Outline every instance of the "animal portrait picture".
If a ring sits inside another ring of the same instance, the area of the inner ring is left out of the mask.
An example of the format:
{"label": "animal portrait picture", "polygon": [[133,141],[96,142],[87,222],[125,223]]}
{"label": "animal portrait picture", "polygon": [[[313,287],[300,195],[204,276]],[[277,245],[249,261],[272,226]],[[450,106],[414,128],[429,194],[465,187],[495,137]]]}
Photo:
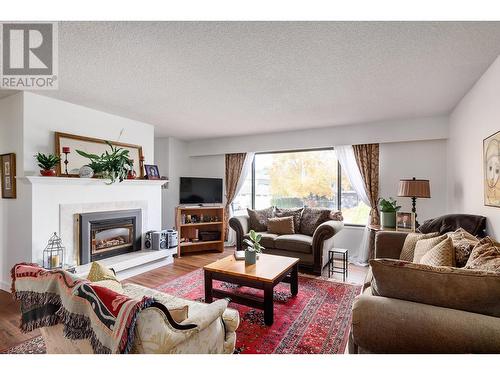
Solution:
{"label": "animal portrait picture", "polygon": [[484,204],[488,206],[500,207],[500,184],[499,180],[500,172],[500,131],[483,140],[483,159],[484,181]]}

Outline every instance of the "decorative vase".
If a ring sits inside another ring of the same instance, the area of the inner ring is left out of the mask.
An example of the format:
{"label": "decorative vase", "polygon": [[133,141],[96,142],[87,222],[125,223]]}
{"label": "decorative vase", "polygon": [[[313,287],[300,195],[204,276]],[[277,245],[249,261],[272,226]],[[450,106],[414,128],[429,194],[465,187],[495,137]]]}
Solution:
{"label": "decorative vase", "polygon": [[127,175],[127,179],[136,179],[136,172],[132,169],[131,171],[130,169]]}
{"label": "decorative vase", "polygon": [[245,265],[252,265],[256,264],[256,252],[254,251],[250,251],[246,250],[245,253]]}
{"label": "decorative vase", "polygon": [[56,171],[53,169],[49,169],[51,170],[40,170],[40,174],[43,176],[50,177],[56,176]]}
{"label": "decorative vase", "polygon": [[396,212],[381,212],[381,227],[386,228],[395,228],[396,226]]}

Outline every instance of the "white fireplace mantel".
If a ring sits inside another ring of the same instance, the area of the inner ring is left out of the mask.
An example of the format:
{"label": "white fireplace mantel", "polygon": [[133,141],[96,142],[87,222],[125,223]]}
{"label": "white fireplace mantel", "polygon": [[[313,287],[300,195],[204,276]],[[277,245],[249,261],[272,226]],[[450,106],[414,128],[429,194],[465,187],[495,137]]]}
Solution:
{"label": "white fireplace mantel", "polygon": [[95,186],[99,185],[118,186],[142,185],[151,186],[162,186],[169,182],[168,180],[146,180],[142,179],[126,180],[109,184],[109,180],[105,179],[91,178],[65,177],[55,177],[33,176],[17,177],[17,180],[26,181],[33,185],[37,184],[52,185],[88,185]]}
{"label": "white fireplace mantel", "polygon": [[[142,233],[152,230],[161,230],[162,200],[162,186],[166,184],[168,180],[126,180],[109,184],[109,180],[91,178],[26,176],[19,177],[18,186],[26,203],[27,215],[31,216],[31,220],[27,220],[25,230],[31,231],[31,249],[32,261],[36,263],[41,262],[43,250],[51,233],[58,232],[66,248],[65,261],[72,265],[77,260],[78,242],[78,235],[77,214],[89,212],[109,211],[131,209],[142,209]],[[146,261],[148,257],[139,259]]]}

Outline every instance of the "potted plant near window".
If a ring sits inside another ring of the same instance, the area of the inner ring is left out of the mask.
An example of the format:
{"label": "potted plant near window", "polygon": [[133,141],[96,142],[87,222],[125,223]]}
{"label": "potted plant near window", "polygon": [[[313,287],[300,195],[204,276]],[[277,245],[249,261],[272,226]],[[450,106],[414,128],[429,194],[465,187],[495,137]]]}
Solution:
{"label": "potted plant near window", "polygon": [[396,228],[396,212],[402,207],[397,205],[397,201],[390,197],[388,199],[382,198],[379,199],[379,205],[381,216],[380,214],[381,220],[381,226],[384,228]]}
{"label": "potted plant near window", "polygon": [[262,252],[263,249],[265,249],[260,243],[262,236],[261,234],[257,234],[253,229],[249,232],[250,239],[245,239],[244,241],[247,246],[245,253],[245,265],[252,265],[256,263],[257,254]]}
{"label": "potted plant near window", "polygon": [[57,166],[61,159],[58,155],[52,154],[47,155],[40,153],[38,153],[38,154],[34,156],[38,163],[38,166],[41,168],[40,173],[43,176],[56,176],[55,166],[56,167]]}

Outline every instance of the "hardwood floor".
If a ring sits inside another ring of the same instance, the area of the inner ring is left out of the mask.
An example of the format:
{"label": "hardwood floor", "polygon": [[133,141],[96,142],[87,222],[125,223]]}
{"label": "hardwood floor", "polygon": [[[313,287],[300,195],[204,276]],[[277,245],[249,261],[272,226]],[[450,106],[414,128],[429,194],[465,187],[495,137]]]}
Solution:
{"label": "hardwood floor", "polygon": [[0,290],[0,352],[17,345],[32,338],[40,335],[39,331],[35,330],[27,334],[23,334],[19,329],[19,319],[20,321],[19,307],[18,303],[13,300],[10,293]]}
{"label": "hardwood floor", "polygon": [[[235,248],[225,248],[224,253],[212,252],[197,253],[184,256],[178,259],[174,259],[174,263],[125,280],[124,282],[135,283],[146,287],[153,288],[179,277],[204,266],[216,260],[232,254]],[[39,335],[39,331],[36,330],[28,334],[24,334],[18,329],[19,319],[19,306],[11,297],[9,293],[0,290],[0,352]],[[363,281],[367,271],[367,267],[349,265],[349,276],[346,282],[361,284]],[[332,279],[336,281],[342,281],[342,276],[336,273]],[[327,278],[327,271],[325,268],[323,276]]]}

